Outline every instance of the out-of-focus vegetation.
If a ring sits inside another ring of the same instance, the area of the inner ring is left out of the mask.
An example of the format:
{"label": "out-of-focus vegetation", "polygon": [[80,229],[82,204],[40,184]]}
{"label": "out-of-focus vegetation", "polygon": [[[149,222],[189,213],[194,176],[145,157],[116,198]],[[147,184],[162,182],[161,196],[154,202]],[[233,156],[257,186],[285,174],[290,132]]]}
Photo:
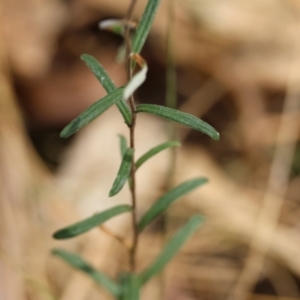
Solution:
{"label": "out-of-focus vegetation", "polygon": [[[163,276],[166,299],[300,299],[299,283],[300,269],[299,209],[300,193],[299,165],[300,41],[300,5],[298,1],[260,0],[188,0],[175,2],[175,18],[173,34],[176,63],[178,108],[206,120],[220,131],[221,140],[217,143],[200,134],[178,126],[177,133],[184,146],[178,151],[174,184],[200,174],[210,178],[210,183],[173,207],[167,225],[169,234],[196,211],[206,215],[206,222],[195,238],[188,243]],[[87,106],[104,96],[104,92],[79,57],[81,53],[89,53],[100,60],[118,86],[124,84],[126,77],[123,65],[116,62],[116,54],[122,40],[111,33],[99,31],[97,25],[101,19],[123,17],[130,1],[103,0],[65,1],[1,0],[0,5],[0,199],[0,300],[26,300],[60,299],[64,300],[109,299],[109,295],[95,287],[85,275],[78,274],[50,256],[50,249],[58,244],[50,238],[53,231],[95,212],[129,200],[129,193],[125,190],[113,200],[106,196],[119,165],[118,141],[117,134],[126,134],[127,130],[116,109],[111,109],[68,142],[59,138],[58,132]],[[129,220],[125,217],[108,223],[107,227],[92,232],[65,247],[80,253],[90,262],[113,276],[126,267],[126,252],[112,236],[112,232],[122,232],[127,239]],[[137,94],[139,102],[163,104],[165,100],[165,75],[167,22],[168,8],[167,1],[163,0],[143,54],[149,65],[148,79]],[[138,172],[140,215],[163,190],[168,168],[168,153],[162,153]],[[166,125],[160,120],[145,116],[138,119],[137,144],[138,156],[167,138]],[[161,225],[158,221],[143,237],[139,251],[139,268],[143,269],[161,249]],[[161,278],[149,283],[142,299],[162,299]],[[139,0],[134,16],[138,20],[147,1]]]}

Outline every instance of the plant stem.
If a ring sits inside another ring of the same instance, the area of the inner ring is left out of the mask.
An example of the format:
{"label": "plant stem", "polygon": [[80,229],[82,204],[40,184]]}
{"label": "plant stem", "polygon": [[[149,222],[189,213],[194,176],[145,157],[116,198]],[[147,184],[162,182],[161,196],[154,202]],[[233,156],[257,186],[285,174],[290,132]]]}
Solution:
{"label": "plant stem", "polygon": [[[133,238],[132,245],[130,250],[129,257],[130,268],[131,272],[135,272],[136,266],[136,255],[138,244],[138,239],[137,216],[136,193],[136,179],[135,172],[136,174],[135,161],[135,154],[132,157],[132,165],[130,177],[131,177],[131,188],[132,210],[132,220]],[[130,30],[129,26],[126,26],[125,34],[124,36],[126,48],[126,59],[127,79],[128,83],[132,77],[132,65],[130,56],[131,52],[131,45]],[[132,119],[131,123],[129,127],[130,131],[130,148],[135,149],[135,136],[136,114],[136,106],[133,94],[129,99],[129,103],[132,114]],[[132,17],[133,11],[137,0],[132,0],[128,9],[126,17],[126,24],[130,22]]]}

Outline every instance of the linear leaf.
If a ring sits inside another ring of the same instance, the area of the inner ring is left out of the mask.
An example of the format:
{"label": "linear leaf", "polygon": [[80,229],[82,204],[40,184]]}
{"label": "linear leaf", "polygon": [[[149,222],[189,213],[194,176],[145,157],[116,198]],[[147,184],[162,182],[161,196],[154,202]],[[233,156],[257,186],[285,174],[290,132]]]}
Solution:
{"label": "linear leaf", "polygon": [[132,164],[132,159],[134,151],[135,150],[131,148],[127,148],[122,160],[117,176],[109,193],[110,198],[120,192],[127,180],[131,170]]}
{"label": "linear leaf", "polygon": [[99,81],[108,94],[111,93],[117,89],[111,78],[109,76],[106,71],[103,67],[93,56],[87,54],[83,54],[82,53],[81,58],[85,63],[89,69],[90,69]]}
{"label": "linear leaf", "polygon": [[85,261],[79,256],[61,249],[54,249],[53,251],[52,249],[52,254],[58,256],[74,268],[79,270],[89,275],[97,284],[102,286],[108,290],[111,294],[118,297],[121,293],[121,287],[111,279],[108,277],[103,273],[95,269]]}
{"label": "linear leaf", "polygon": [[122,281],[122,295],[120,299],[123,300],[139,300],[140,288],[140,280],[138,276],[138,275],[130,273],[129,273],[125,275]]}
{"label": "linear leaf", "polygon": [[169,120],[177,122],[192,128],[206,134],[215,140],[219,140],[219,134],[212,126],[200,119],[190,114],[166,107],[152,104],[141,104],[137,105],[136,112],[144,112],[156,115]]}
{"label": "linear leaf", "polygon": [[139,158],[136,162],[135,167],[136,165],[136,170],[144,163],[152,157],[162,151],[169,148],[177,146],[182,146],[180,145],[182,144],[177,141],[170,141],[166,142],[154,147],[147,152]]}
{"label": "linear leaf", "polygon": [[127,141],[125,136],[120,134],[119,137],[120,149],[122,157],[123,157],[128,147],[127,145]]}
{"label": "linear leaf", "polygon": [[[120,146],[121,156],[123,157],[128,147],[126,138],[122,135],[119,135],[120,141]],[[132,185],[132,180],[130,176],[128,176],[128,183],[131,189]]]}
{"label": "linear leaf", "polygon": [[194,189],[204,184],[208,181],[207,178],[200,177],[195,179],[189,180],[172,189],[157,200],[150,208],[142,217],[138,224],[138,228],[140,232],[151,222],[171,205],[174,201],[178,199],[184,195],[190,192]]}
{"label": "linear leaf", "polygon": [[[81,58],[96,77],[108,94],[114,92],[117,88],[101,64],[92,56],[87,54],[82,54]],[[124,119],[126,124],[131,124],[131,111],[127,104],[123,100],[116,103],[116,104]]]}
{"label": "linear leaf", "polygon": [[133,38],[132,47],[132,52],[139,53],[140,53],[141,50],[149,33],[151,27],[158,7],[160,2],[160,0],[149,0],[146,7],[142,17],[140,21],[136,30],[136,32]]}
{"label": "linear leaf", "polygon": [[111,218],[122,213],[131,211],[131,206],[127,205],[119,205],[104,211],[100,213],[95,214],[95,215],[84,220],[76,223],[60,230],[56,231],[53,235],[54,239],[65,239],[74,237],[84,233],[95,227],[99,226],[100,225]]}
{"label": "linear leaf", "polygon": [[93,104],[82,113],[70,123],[63,129],[60,135],[61,137],[66,138],[72,135],[76,132],[82,128],[87,125],[104,112],[113,105],[120,101],[122,101],[123,88],[118,88],[118,89],[99,100]]}
{"label": "linear leaf", "polygon": [[140,276],[140,284],[143,285],[151,278],[159,273],[166,265],[177,253],[181,247],[186,241],[196,230],[201,222],[203,221],[203,217],[198,215],[190,218],[183,228],[180,229],[175,235],[168,243],[163,250],[156,260],[153,262],[151,266],[146,269]]}

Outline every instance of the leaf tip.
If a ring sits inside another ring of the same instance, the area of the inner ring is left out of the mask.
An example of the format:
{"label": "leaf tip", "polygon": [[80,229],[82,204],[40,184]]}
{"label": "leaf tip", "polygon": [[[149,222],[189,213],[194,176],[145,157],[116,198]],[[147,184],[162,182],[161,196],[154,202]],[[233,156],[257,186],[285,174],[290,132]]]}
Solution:
{"label": "leaf tip", "polygon": [[51,254],[53,255],[57,255],[55,256],[59,255],[60,251],[58,248],[55,248],[51,250]]}
{"label": "leaf tip", "polygon": [[220,136],[219,132],[216,131],[213,135],[212,137],[215,141],[219,141],[220,140]]}
{"label": "leaf tip", "polygon": [[63,129],[60,133],[60,137],[63,138],[68,138],[69,136],[69,135],[66,129]]}
{"label": "leaf tip", "polygon": [[63,238],[61,234],[61,230],[57,230],[59,231],[55,231],[52,236],[54,239],[62,239]]}
{"label": "leaf tip", "polygon": [[205,183],[209,182],[209,179],[206,177],[202,177],[203,183]]}
{"label": "leaf tip", "polygon": [[60,137],[63,138],[67,138],[71,136],[80,129],[81,129],[80,125],[80,121],[81,117],[79,116],[70,123],[65,127],[64,127],[60,134]]}
{"label": "leaf tip", "polygon": [[90,56],[87,54],[84,54],[80,55],[81,60],[85,61],[85,59],[86,59]]}
{"label": "leaf tip", "polygon": [[113,197],[115,195],[114,191],[111,190],[109,193],[109,197]]}

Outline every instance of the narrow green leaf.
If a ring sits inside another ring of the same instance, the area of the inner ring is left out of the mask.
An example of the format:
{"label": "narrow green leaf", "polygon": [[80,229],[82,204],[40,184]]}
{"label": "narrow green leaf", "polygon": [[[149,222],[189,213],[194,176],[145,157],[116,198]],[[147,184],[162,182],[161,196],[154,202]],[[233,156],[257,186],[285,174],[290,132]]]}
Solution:
{"label": "narrow green leaf", "polygon": [[131,111],[126,102],[125,102],[123,98],[122,100],[116,103],[117,107],[122,115],[124,120],[124,121],[128,126],[131,125],[132,119],[132,115]]}
{"label": "narrow green leaf", "polygon": [[151,27],[158,7],[160,3],[160,0],[149,0],[146,7],[143,15],[140,21],[136,30],[136,32],[133,38],[132,47],[132,52],[139,53],[140,53],[141,50],[144,44],[149,33]]}
{"label": "narrow green leaf", "polygon": [[212,126],[198,118],[190,114],[186,113],[173,109],[162,106],[151,104],[141,104],[137,105],[136,112],[144,112],[156,115],[169,120],[177,122],[192,128],[206,134],[215,140],[219,140],[219,134]]}
{"label": "narrow green leaf", "polygon": [[132,211],[131,206],[127,205],[119,205],[104,211],[100,213],[98,213],[91,217],[79,222],[62,229],[57,231],[52,236],[56,239],[65,239],[74,237],[86,232],[93,228],[98,226],[100,225],[111,218],[122,213]]}
{"label": "narrow green leaf", "polygon": [[72,135],[76,132],[82,128],[87,125],[104,112],[113,105],[120,101],[124,101],[122,99],[123,92],[123,88],[118,88],[118,89],[111,93],[106,96],[93,104],[82,113],[70,123],[63,129],[60,135],[61,137],[66,138]]}
{"label": "narrow green leaf", "polygon": [[108,94],[111,93],[117,89],[111,78],[109,76],[106,71],[103,67],[93,56],[87,54],[83,54],[82,53],[81,58],[85,63],[90,70],[91,70]]}
{"label": "narrow green leaf", "polygon": [[131,148],[127,148],[122,160],[117,176],[109,193],[110,198],[120,192],[127,180],[131,170],[132,164],[132,159],[134,151],[135,150]]}
{"label": "narrow green leaf", "polygon": [[204,184],[208,181],[206,178],[201,177],[195,179],[189,180],[172,189],[157,200],[150,208],[142,217],[138,224],[138,228],[140,232],[151,222],[171,205],[174,201],[178,199],[184,195],[190,192],[194,189]]}
{"label": "narrow green leaf", "polygon": [[[119,135],[120,141],[120,146],[121,156],[123,157],[128,147],[126,138],[122,135]],[[128,176],[128,182],[131,189],[132,186],[132,180],[130,176]]]}
{"label": "narrow green leaf", "polygon": [[[108,94],[112,93],[113,92],[117,89],[115,85],[103,67],[95,58],[90,55],[86,54],[82,54],[81,58],[96,77]],[[126,102],[122,99],[123,100],[116,103],[116,104],[123,117],[126,124],[131,124],[131,111]]]}
{"label": "narrow green leaf", "polygon": [[124,276],[123,275],[122,286],[122,296],[119,298],[122,300],[139,300],[140,288],[140,280],[138,276],[138,275],[130,273],[129,273]]}
{"label": "narrow green leaf", "polygon": [[184,227],[179,230],[175,235],[168,243],[163,250],[156,260],[153,262],[151,266],[146,269],[140,276],[140,284],[143,285],[150,279],[154,276],[158,274],[166,265],[177,253],[181,247],[191,235],[195,232],[199,225],[203,221],[203,217],[199,216],[193,216],[189,220]]}
{"label": "narrow green leaf", "polygon": [[61,249],[54,249],[53,251],[52,249],[52,254],[58,256],[74,268],[79,270],[85,273],[91,277],[98,285],[100,285],[105,288],[113,295],[117,297],[121,294],[122,291],[120,286],[111,279],[108,277],[103,273],[95,269],[81,258],[81,257],[75,254],[66,251]]}
{"label": "narrow green leaf", "polygon": [[162,151],[169,148],[177,146],[182,146],[180,145],[182,144],[177,141],[169,141],[164,143],[163,143],[151,149],[139,158],[136,162],[135,167],[136,165],[136,170],[144,163],[152,157]]}
{"label": "narrow green leaf", "polygon": [[120,146],[120,150],[122,157],[123,157],[128,147],[127,145],[127,141],[125,136],[120,134],[119,137]]}

